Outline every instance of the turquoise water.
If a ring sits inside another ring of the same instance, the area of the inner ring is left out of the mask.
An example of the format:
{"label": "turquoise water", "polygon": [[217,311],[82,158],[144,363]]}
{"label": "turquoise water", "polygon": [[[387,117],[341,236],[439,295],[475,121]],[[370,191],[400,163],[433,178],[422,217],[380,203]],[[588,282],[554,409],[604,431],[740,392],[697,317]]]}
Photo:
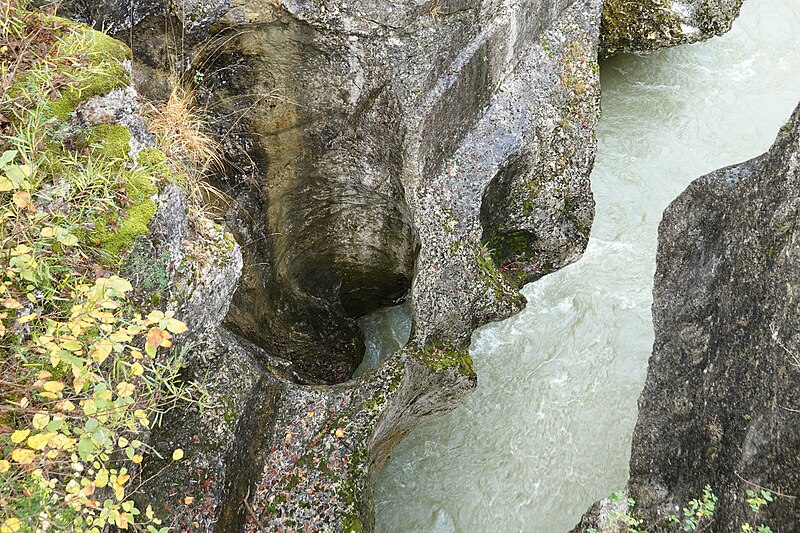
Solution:
{"label": "turquoise water", "polygon": [[[650,311],[657,228],[664,207],[695,178],[709,171],[753,157],[766,150],[800,98],[800,3],[795,0],[747,0],[739,21],[729,34],[705,43],[671,49],[645,57],[623,56],[601,65],[604,115],[598,129],[599,151],[592,181],[598,206],[589,249],[581,261],[523,289],[530,303],[521,314],[475,332],[471,349],[479,377],[478,389],[461,408],[414,431],[397,449],[378,481],[376,492],[377,531],[381,533],[474,532],[549,532],[569,530],[592,502],[624,486],[637,404],[653,339]],[[385,339],[373,342],[391,347],[407,330],[407,315],[396,311],[376,319]]]}

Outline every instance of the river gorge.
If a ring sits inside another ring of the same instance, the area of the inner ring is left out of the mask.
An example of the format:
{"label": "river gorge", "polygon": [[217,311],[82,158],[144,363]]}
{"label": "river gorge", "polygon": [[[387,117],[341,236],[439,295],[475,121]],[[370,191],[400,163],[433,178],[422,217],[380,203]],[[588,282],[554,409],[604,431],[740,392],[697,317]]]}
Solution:
{"label": "river gorge", "polygon": [[[597,211],[587,252],[578,262],[524,288],[529,304],[518,316],[484,327],[473,334],[471,350],[479,378],[477,390],[456,410],[415,430],[397,447],[376,488],[376,528],[380,533],[521,531],[545,533],[570,530],[592,502],[622,488],[627,480],[631,438],[653,341],[653,329],[650,309],[658,223],[665,207],[694,179],[712,170],[756,156],[766,150],[800,98],[800,5],[793,0],[746,1],[731,32],[706,42],[660,51],[644,57],[625,55],[601,62],[602,116],[597,129],[598,153],[592,179]],[[403,313],[392,312],[396,331],[403,331]]]}
{"label": "river gorge", "polygon": [[501,533],[668,531],[788,533],[800,530],[800,155],[800,73],[800,5],[794,0],[136,0],[124,3],[64,0],[52,6],[13,0],[0,12],[0,183],[3,371],[0,392],[0,531],[128,529],[212,533]]}

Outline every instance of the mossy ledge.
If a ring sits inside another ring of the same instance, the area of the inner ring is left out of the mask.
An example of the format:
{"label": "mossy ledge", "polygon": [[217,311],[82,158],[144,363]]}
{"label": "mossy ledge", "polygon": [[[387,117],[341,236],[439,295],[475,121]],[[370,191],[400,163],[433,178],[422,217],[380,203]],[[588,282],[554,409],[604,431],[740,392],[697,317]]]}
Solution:
{"label": "mossy ledge", "polygon": [[426,346],[422,349],[412,353],[412,357],[434,372],[440,372],[449,368],[456,369],[463,375],[468,377],[472,377],[476,376],[471,356],[467,349],[460,349],[442,344],[435,344]]}

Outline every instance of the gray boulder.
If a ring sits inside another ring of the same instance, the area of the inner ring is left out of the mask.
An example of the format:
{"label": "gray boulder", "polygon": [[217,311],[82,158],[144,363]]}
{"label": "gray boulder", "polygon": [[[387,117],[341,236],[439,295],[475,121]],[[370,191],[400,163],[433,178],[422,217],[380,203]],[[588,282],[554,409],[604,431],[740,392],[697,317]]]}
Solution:
{"label": "gray boulder", "polygon": [[[800,199],[800,108],[796,110],[767,154],[742,164],[720,170],[695,181],[665,212],[660,228],[653,311],[656,337],[633,440],[630,491],[645,515],[676,509],[702,493],[703,486],[709,483],[720,500],[715,515],[718,530],[739,529],[742,523],[766,523],[776,531],[792,531],[800,528],[800,510],[797,497],[800,492],[800,396],[797,385],[800,375],[797,291],[800,287],[800,235],[796,222]],[[775,493],[775,499],[756,517],[746,502],[748,489],[759,492],[764,487]]]}

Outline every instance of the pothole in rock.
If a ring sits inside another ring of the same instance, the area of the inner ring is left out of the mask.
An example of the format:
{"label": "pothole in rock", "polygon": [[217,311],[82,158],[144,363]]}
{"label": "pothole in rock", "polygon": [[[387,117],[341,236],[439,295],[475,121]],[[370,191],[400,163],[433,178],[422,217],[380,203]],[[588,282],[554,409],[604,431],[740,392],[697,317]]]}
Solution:
{"label": "pothole in rock", "polygon": [[407,343],[410,337],[412,318],[412,306],[410,296],[402,303],[394,306],[381,308],[358,319],[358,324],[365,336],[365,352],[361,363],[353,374],[353,379],[365,374],[382,363]]}

